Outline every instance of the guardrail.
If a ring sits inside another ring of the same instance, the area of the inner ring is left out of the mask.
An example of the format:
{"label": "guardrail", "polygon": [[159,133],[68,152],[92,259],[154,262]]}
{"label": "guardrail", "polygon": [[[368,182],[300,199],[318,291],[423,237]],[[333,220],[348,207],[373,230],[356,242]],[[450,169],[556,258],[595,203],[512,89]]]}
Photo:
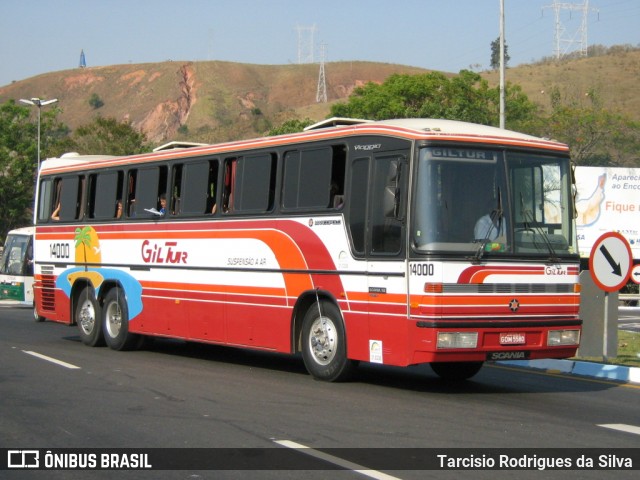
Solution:
{"label": "guardrail", "polygon": [[620,304],[628,305],[630,301],[631,302],[636,302],[635,305],[640,305],[640,294],[619,294],[618,296],[618,300]]}
{"label": "guardrail", "polygon": [[619,294],[618,297],[619,300],[640,300],[640,294]]}

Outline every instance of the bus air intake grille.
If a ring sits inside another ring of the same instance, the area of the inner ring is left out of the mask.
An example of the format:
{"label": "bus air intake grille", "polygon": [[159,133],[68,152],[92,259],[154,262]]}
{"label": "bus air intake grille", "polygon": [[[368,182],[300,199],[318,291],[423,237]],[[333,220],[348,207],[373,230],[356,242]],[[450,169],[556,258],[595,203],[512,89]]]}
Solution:
{"label": "bus air intake grille", "polygon": [[54,313],[55,309],[55,277],[52,275],[44,275],[43,273],[42,277],[42,299],[41,308],[43,312],[49,311]]}

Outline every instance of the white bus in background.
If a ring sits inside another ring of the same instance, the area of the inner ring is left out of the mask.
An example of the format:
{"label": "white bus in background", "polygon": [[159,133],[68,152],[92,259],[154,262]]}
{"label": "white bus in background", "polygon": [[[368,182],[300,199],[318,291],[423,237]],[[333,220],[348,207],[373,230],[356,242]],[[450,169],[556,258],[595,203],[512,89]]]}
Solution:
{"label": "white bus in background", "polygon": [[575,171],[577,194],[576,198],[578,246],[581,258],[588,259],[593,245],[603,233],[611,231],[618,232],[626,238],[631,248],[634,263],[640,263],[640,168],[598,167],[578,166]]}
{"label": "white bus in background", "polygon": [[0,264],[0,304],[6,304],[24,305],[33,307],[33,243],[34,227],[25,227],[9,231],[6,238]]}

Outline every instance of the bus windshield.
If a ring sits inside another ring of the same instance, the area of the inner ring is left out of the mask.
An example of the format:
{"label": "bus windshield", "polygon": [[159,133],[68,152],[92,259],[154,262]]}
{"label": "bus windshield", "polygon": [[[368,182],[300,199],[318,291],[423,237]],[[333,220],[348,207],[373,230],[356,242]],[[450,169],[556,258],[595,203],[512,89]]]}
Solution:
{"label": "bus windshield", "polygon": [[5,243],[0,266],[0,274],[9,275],[33,275],[33,266],[32,261],[33,255],[32,251],[31,236],[22,234],[15,234],[9,233]]}
{"label": "bus windshield", "polygon": [[568,157],[476,148],[446,148],[428,147],[420,151],[413,211],[412,238],[414,248],[420,252],[460,253],[476,257],[516,255],[545,256],[552,260],[561,257],[573,256],[577,252],[572,203],[570,166]]}

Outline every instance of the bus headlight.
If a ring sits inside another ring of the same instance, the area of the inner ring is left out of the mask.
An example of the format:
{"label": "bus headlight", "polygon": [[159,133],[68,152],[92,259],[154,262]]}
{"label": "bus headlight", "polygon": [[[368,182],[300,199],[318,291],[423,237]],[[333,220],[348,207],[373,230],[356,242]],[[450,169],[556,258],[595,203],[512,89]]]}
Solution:
{"label": "bus headlight", "polygon": [[580,335],[580,330],[551,330],[548,332],[547,345],[548,346],[575,345],[579,345]]}
{"label": "bus headlight", "polygon": [[439,332],[437,339],[437,348],[440,349],[467,348],[477,348],[478,332]]}

